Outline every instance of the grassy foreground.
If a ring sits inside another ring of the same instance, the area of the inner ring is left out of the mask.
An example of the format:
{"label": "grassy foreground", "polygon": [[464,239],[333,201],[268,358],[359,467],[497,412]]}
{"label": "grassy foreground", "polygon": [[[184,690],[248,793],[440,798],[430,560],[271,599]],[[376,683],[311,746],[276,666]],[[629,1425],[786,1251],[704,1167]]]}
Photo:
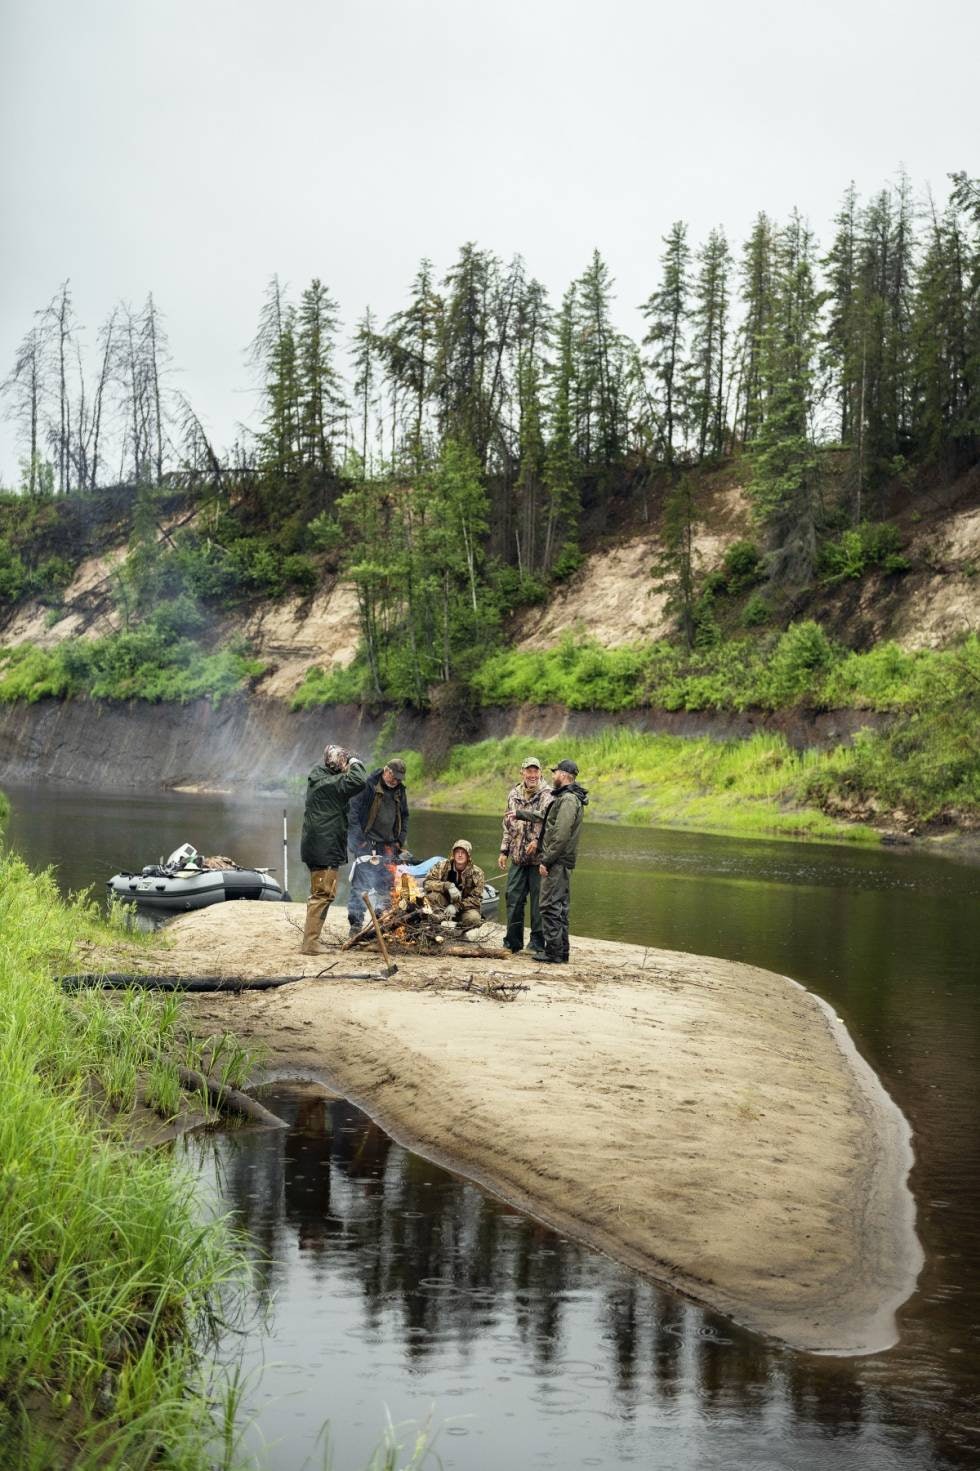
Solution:
{"label": "grassy foreground", "polygon": [[34,874],[16,857],[0,855],[0,1381],[0,1465],[31,1471],[69,1465],[77,1469],[165,1466],[190,1471],[231,1464],[233,1433],[229,1427],[224,1446],[212,1414],[223,1392],[205,1381],[202,1352],[219,1325],[226,1291],[241,1279],[243,1259],[222,1223],[202,1224],[193,1178],[156,1150],[134,1154],[125,1141],[126,1114],[140,1089],[166,1115],[178,1101],[173,1062],[201,1061],[182,1029],[174,997],[129,993],[111,1003],[97,991],[66,997],[51,977],[70,968],[69,955],[77,939],[114,940],[89,902],[62,903],[49,876]]}

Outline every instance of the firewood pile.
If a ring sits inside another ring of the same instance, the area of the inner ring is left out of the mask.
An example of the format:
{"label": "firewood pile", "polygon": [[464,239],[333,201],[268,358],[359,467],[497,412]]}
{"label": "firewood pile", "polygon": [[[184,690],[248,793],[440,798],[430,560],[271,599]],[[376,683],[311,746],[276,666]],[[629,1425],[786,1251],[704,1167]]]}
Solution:
{"label": "firewood pile", "polygon": [[[388,907],[377,913],[377,920],[384,942],[392,952],[413,953],[420,955],[459,955],[507,958],[511,952],[497,947],[482,947],[474,943],[459,943],[460,933],[456,926],[446,926],[444,915],[434,909],[409,874],[397,875]],[[378,942],[374,919],[369,918],[361,930],[346,941],[342,948],[346,949]]]}

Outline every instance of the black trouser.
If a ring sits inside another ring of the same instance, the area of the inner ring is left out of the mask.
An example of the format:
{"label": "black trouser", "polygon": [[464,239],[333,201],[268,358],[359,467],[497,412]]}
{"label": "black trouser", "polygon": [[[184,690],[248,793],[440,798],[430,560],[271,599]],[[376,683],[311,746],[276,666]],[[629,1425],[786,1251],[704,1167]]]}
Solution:
{"label": "black trouser", "polygon": [[506,896],[507,927],[503,944],[515,954],[524,947],[524,917],[526,902],[530,897],[530,948],[544,950],[544,939],[539,908],[541,880],[537,864],[523,865],[511,864],[507,877]]}
{"label": "black trouser", "polygon": [[563,865],[555,864],[550,867],[546,876],[541,879],[540,890],[540,911],[544,940],[544,952],[553,960],[567,961],[569,957],[570,870]]}

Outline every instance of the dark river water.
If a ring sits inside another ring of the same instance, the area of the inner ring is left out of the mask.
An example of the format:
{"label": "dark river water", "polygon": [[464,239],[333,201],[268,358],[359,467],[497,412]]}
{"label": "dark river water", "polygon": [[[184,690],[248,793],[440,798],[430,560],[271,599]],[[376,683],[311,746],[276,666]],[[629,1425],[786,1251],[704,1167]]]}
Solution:
{"label": "dark river water", "polygon": [[[436,1452],[450,1471],[635,1465],[683,1471],[717,1467],[876,1471],[980,1465],[980,869],[914,853],[741,840],[594,824],[587,828],[572,895],[572,931],[748,961],[796,978],[831,1002],[913,1126],[916,1160],[912,1181],[926,1261],[916,1293],[900,1314],[900,1342],[887,1352],[860,1359],[823,1358],[776,1348],[534,1224],[474,1187],[402,1149],[348,1103],[309,1087],[274,1085],[272,1106],[291,1122],[286,1133],[243,1133],[187,1143],[211,1196],[246,1228],[258,1267],[253,1328],[243,1341],[248,1406],[257,1419],[245,1442],[267,1471],[323,1466],[317,1434],[328,1419],[335,1471],[366,1466],[386,1422],[432,1424]],[[148,798],[7,788],[14,806],[8,841],[35,865],[54,863],[65,888],[101,884],[112,871],[156,858],[183,842],[281,872],[281,802],[154,795]],[[489,871],[498,846],[496,821],[415,813],[411,845],[418,856],[447,851],[456,836],[467,835]],[[290,890],[299,899],[307,892],[297,853],[301,803],[290,800]]]}

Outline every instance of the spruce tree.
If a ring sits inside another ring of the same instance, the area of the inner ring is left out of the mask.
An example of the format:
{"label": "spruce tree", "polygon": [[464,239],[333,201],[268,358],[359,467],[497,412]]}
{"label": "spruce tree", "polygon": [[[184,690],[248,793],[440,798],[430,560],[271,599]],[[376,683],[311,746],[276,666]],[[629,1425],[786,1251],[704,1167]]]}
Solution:
{"label": "spruce tree", "polygon": [[743,314],[738,337],[738,388],[736,394],[736,437],[743,447],[751,445],[760,426],[763,409],[763,351],[772,309],[772,274],[773,226],[764,213],[760,213],[742,253],[740,298]]}
{"label": "spruce tree", "polygon": [[690,257],[686,223],[677,220],[663,239],[665,248],[661,260],[661,286],[641,308],[650,323],[643,343],[651,348],[649,363],[658,386],[654,397],[661,411],[663,456],[667,466],[673,465],[676,450],[685,430],[687,407],[685,402],[683,373],[685,329],[689,314],[689,283],[688,274]]}
{"label": "spruce tree", "polygon": [[704,461],[706,457],[717,458],[723,453],[725,441],[725,415],[726,353],[728,334],[729,279],[731,259],[725,235],[720,229],[714,229],[698,254],[698,271],[691,314],[692,335],[686,394],[698,461]]}
{"label": "spruce tree", "polygon": [[547,495],[547,506],[542,567],[549,571],[559,554],[567,548],[576,548],[581,498],[581,462],[576,451],[574,409],[578,394],[575,352],[576,288],[574,284],[565,292],[556,325],[557,359],[553,367],[550,401],[550,429],[545,456],[544,478]]}
{"label": "spruce tree", "polygon": [[318,476],[331,472],[335,465],[335,444],[346,404],[335,362],[339,315],[338,307],[321,281],[315,277],[302,294],[296,322],[296,358],[298,389],[298,430],[300,457],[303,469]]}
{"label": "spruce tree", "polygon": [[752,441],[750,490],[757,517],[768,533],[768,576],[776,584],[802,585],[810,580],[816,553],[814,486],[817,463],[813,433],[816,351],[821,300],[814,283],[814,249],[812,235],[796,212],[788,225],[777,233],[773,242],[771,310],[760,347],[760,423]]}
{"label": "spruce tree", "polygon": [[297,469],[299,454],[299,381],[297,361],[295,309],[287,300],[278,276],[272,276],[259,317],[258,329],[249,350],[249,359],[258,371],[262,400],[262,426],[258,434],[259,465],[280,481]]}

